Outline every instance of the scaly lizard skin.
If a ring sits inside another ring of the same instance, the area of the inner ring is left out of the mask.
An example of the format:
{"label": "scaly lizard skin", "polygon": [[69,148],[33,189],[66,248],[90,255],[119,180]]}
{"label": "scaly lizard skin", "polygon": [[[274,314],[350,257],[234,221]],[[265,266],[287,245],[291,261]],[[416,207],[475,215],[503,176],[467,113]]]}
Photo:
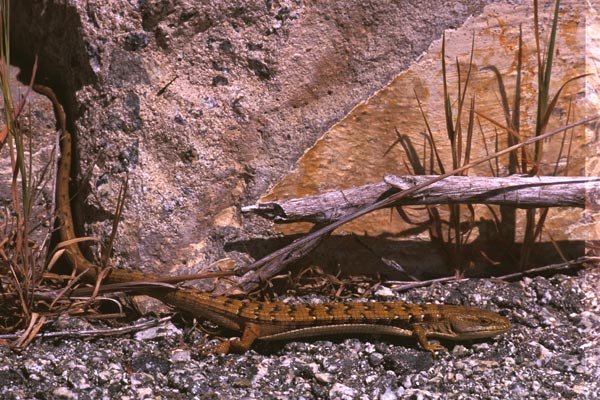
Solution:
{"label": "scaly lizard skin", "polygon": [[[344,334],[377,334],[415,337],[423,348],[433,353],[447,349],[436,342],[429,342],[429,337],[458,341],[491,337],[507,331],[511,325],[507,319],[492,311],[476,308],[451,305],[424,304],[420,305],[401,302],[338,302],[322,304],[302,304],[290,305],[283,302],[264,302],[241,300],[215,295],[190,288],[164,289],[160,288],[136,289],[137,293],[149,295],[171,305],[213,322],[225,328],[242,332],[242,338],[223,341],[209,350],[216,353],[244,352],[257,340],[282,340],[321,335]],[[70,204],[69,183],[72,149],[71,136],[66,127],[66,117],[63,109],[52,90],[46,87],[36,85],[34,89],[49,98],[54,105],[61,136],[60,141],[62,152],[58,168],[57,191],[57,213],[60,223],[60,238],[62,242],[73,241],[65,247],[66,258],[71,265],[90,280],[98,279],[99,268],[85,258],[77,245]],[[138,281],[160,281],[161,277],[145,273],[119,270],[112,270],[104,280],[110,283],[122,283]]]}

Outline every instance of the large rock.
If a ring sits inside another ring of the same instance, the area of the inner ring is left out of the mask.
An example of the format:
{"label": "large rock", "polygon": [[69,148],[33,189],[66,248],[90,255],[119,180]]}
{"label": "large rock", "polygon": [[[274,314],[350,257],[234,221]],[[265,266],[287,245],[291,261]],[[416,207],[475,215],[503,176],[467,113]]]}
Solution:
{"label": "large rock", "polygon": [[[253,203],[292,168],[297,159],[335,122],[410,65],[445,29],[459,27],[468,16],[480,13],[487,1],[426,1],[410,3],[346,1],[328,2],[257,1],[243,2],[212,1],[206,4],[189,0],[147,0],[135,2],[40,1],[20,0],[11,6],[12,51],[23,71],[30,70],[35,53],[39,58],[39,76],[59,92],[69,115],[69,123],[77,138],[77,178],[81,184],[78,215],[82,233],[106,238],[109,233],[119,188],[129,173],[129,191],[113,258],[118,263],[163,274],[195,272],[224,255],[224,243],[246,240],[270,232],[269,224],[257,219],[241,221],[240,206]],[[252,239],[244,250],[254,257],[266,254]],[[229,253],[241,261],[249,259],[242,251]]]}

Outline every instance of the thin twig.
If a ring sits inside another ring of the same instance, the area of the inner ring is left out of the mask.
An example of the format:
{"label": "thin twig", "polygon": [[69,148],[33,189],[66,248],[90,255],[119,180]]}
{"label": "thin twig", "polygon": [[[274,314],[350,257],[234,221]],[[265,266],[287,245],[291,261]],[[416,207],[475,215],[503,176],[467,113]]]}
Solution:
{"label": "thin twig", "polygon": [[[497,280],[509,280],[536,273],[551,271],[558,271],[570,269],[581,265],[586,262],[595,261],[600,261],[600,257],[581,257],[576,259],[561,263],[547,265],[545,266],[533,268],[520,272],[508,274],[497,277],[491,278]],[[393,291],[400,292],[415,288],[429,286],[435,283],[448,282],[461,282],[469,280],[471,278],[456,278],[456,276],[450,276],[446,277],[438,278],[416,282],[390,281],[386,282],[387,285],[388,283]]]}
{"label": "thin twig", "polygon": [[[146,321],[132,325],[118,328],[97,329],[76,331],[68,330],[70,331],[49,332],[43,333],[38,336],[41,338],[70,337],[77,338],[87,337],[110,336],[121,335],[146,329],[160,325],[171,320],[171,315],[157,320]],[[14,340],[19,338],[20,334],[7,334],[3,335],[0,335],[0,340]]]}
{"label": "thin twig", "polygon": [[530,274],[548,271],[557,271],[569,269],[573,268],[582,264],[586,262],[594,261],[600,261],[600,258],[590,257],[580,257],[578,259],[556,264],[552,264],[545,266],[528,269],[524,271],[520,272],[513,273],[501,276],[494,278],[495,279],[504,280],[508,280],[525,276]]}

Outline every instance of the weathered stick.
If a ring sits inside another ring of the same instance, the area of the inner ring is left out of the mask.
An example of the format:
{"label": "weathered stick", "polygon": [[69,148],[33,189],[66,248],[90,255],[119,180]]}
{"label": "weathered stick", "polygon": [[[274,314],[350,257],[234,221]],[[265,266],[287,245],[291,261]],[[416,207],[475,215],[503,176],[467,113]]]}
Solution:
{"label": "weathered stick", "polygon": [[[600,177],[570,177],[542,176],[530,177],[515,175],[506,177],[486,177],[452,176],[417,191],[387,206],[456,203],[469,204],[473,203],[507,205],[523,208],[534,207],[577,207],[582,208],[586,206],[586,193],[600,193]],[[325,223],[337,220],[396,192],[403,191],[431,180],[435,176],[404,176],[386,175],[383,182],[371,184],[345,190],[329,192],[317,195],[300,198],[262,203],[242,208],[242,213],[255,213],[278,223],[302,222]],[[594,201],[595,196],[590,196],[587,201]]]}

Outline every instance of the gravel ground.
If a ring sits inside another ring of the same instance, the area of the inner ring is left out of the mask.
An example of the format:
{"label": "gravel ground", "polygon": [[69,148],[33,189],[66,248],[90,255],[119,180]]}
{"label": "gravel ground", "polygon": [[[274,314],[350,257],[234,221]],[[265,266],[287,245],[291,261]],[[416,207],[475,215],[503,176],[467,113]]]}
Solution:
{"label": "gravel ground", "polygon": [[18,352],[0,348],[0,397],[4,399],[98,398],[109,399],[219,399],[224,398],[265,399],[390,399],[403,398],[426,399],[450,398],[455,399],[494,399],[517,398],[554,399],[572,398],[591,399],[600,397],[600,307],[599,300],[600,268],[579,271],[575,276],[534,277],[510,283],[481,280],[431,286],[396,295],[384,286],[377,290],[376,300],[399,299],[414,302],[437,302],[478,305],[498,311],[515,323],[510,331],[494,339],[474,343],[448,344],[450,351],[434,359],[411,339],[377,337],[341,338],[319,338],[305,341],[257,343],[247,354],[215,355],[204,357],[194,344],[193,335],[184,335],[182,330],[169,322],[157,328],[118,337],[90,339],[40,338],[24,351]]}

